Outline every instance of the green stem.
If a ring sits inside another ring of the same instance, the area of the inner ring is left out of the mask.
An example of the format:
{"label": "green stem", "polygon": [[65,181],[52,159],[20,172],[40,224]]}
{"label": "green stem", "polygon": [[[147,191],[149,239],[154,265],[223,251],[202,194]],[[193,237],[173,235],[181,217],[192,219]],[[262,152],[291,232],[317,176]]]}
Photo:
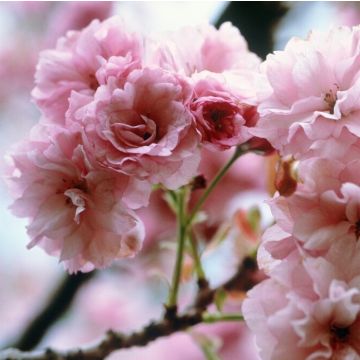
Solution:
{"label": "green stem", "polygon": [[195,205],[191,213],[187,219],[186,226],[190,225],[194,219],[197,213],[200,209],[210,194],[232,165],[240,156],[247,152],[247,149],[245,149],[240,146],[238,147],[237,147],[233,155],[225,165],[217,174],[214,178],[201,197]]}
{"label": "green stem", "polygon": [[205,279],[205,273],[202,267],[202,266],[198,250],[196,240],[193,235],[189,230],[188,235],[189,239],[192,253],[195,266],[195,269],[198,279],[201,280]]}
{"label": "green stem", "polygon": [[[178,230],[177,241],[177,250],[175,266],[172,279],[172,283],[166,306],[169,309],[176,309],[177,303],[177,299],[179,287],[184,254],[187,231],[188,228],[194,219],[197,213],[212,191],[223,177],[234,162],[242,155],[249,150],[245,147],[238,146],[233,155],[221,170],[220,170],[194,207],[191,213],[187,218],[186,213],[186,188],[178,189],[176,205],[177,203],[177,226]],[[196,269],[199,279],[205,279],[205,275],[201,265],[200,259],[197,250],[196,245],[190,238],[191,245],[193,252],[196,265]],[[173,197],[174,193],[169,194]]]}
{"label": "green stem", "polygon": [[224,321],[243,321],[244,319],[242,315],[240,314],[235,313],[231,314],[216,313],[214,314],[204,313],[202,319],[204,323],[212,323]]}
{"label": "green stem", "polygon": [[172,283],[167,302],[166,307],[171,308],[176,307],[182,267],[185,246],[186,234],[185,211],[185,202],[186,196],[184,188],[180,188],[178,194],[178,198],[177,205],[178,203],[177,224],[178,231],[177,240],[177,248],[176,261],[172,279]]}

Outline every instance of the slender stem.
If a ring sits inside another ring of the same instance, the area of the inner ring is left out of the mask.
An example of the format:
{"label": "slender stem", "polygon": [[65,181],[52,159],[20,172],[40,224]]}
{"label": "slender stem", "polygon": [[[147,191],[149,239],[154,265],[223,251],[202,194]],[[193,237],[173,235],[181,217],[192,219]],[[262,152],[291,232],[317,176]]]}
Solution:
{"label": "slender stem", "polygon": [[195,266],[195,270],[198,278],[200,280],[205,279],[205,273],[202,267],[202,266],[198,250],[196,240],[191,232],[192,231],[188,231],[188,236],[190,243],[192,253]]}
{"label": "slender stem", "polygon": [[187,221],[186,225],[190,225],[194,219],[197,213],[200,209],[210,194],[232,165],[240,156],[247,152],[247,149],[245,149],[240,146],[238,147],[237,147],[233,155],[221,170],[219,171],[201,197],[195,205],[191,213],[187,219]]}
{"label": "slender stem", "polygon": [[176,307],[177,303],[177,298],[179,287],[184,254],[186,235],[185,210],[185,202],[186,196],[184,187],[178,190],[178,202],[177,225],[178,229],[177,242],[177,248],[176,261],[172,279],[172,283],[168,298],[167,307],[169,309]]}
{"label": "slender stem", "polygon": [[218,313],[213,314],[205,313],[204,313],[202,317],[203,322],[207,323],[211,323],[225,321],[243,321],[244,319],[242,315],[237,313],[230,314]]}
{"label": "slender stem", "polygon": [[[223,177],[234,162],[242,155],[248,151],[248,148],[244,146],[238,146],[233,155],[221,170],[220,170],[194,207],[191,213],[187,218],[186,213],[186,188],[179,189],[177,195],[177,224],[178,229],[177,242],[177,250],[175,266],[172,279],[172,283],[166,306],[168,310],[176,311],[177,301],[177,297],[179,288],[181,272],[183,261],[187,230],[194,219],[197,213],[212,191]],[[196,256],[197,252],[196,250],[194,259],[197,265],[198,275],[205,279],[205,275],[201,268],[200,259]],[[192,248],[197,250],[193,243]]]}

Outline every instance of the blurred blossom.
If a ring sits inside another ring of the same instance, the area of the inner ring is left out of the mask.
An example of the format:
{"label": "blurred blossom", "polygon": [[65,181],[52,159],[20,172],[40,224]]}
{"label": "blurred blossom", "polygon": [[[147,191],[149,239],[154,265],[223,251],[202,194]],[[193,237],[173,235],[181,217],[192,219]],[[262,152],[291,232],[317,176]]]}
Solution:
{"label": "blurred blossom", "polygon": [[[2,22],[1,37],[4,41],[0,50],[0,74],[2,81],[0,85],[0,108],[1,112],[0,129],[2,136],[0,144],[1,155],[14,143],[23,137],[38,119],[39,114],[30,102],[30,91],[33,86],[33,79],[39,51],[54,46],[57,38],[68,30],[80,29],[85,26],[95,17],[101,20],[109,16],[113,9],[113,4],[109,2],[54,3],[44,2],[2,3],[0,11],[6,21]],[[144,292],[132,279],[123,280],[121,288],[116,286],[119,280],[113,278],[105,280],[101,278],[82,292],[68,317],[64,317],[61,323],[53,329],[44,343],[52,343],[64,346],[76,346],[83,342],[91,341],[110,326],[120,330],[137,328],[146,323],[148,319],[158,317],[161,310],[158,296],[164,297],[165,289],[155,294],[147,288]],[[1,208],[1,224],[2,247],[6,247],[6,251],[1,251],[2,265],[0,269],[0,336],[1,342],[19,334],[25,325],[42,306],[44,301],[60,271],[55,261],[46,257],[40,252],[26,253],[25,246],[26,239],[23,222],[14,220],[5,209]],[[171,260],[162,265],[159,259],[155,259],[145,265],[152,264],[155,274],[156,266],[169,275]],[[135,286],[131,291],[140,302],[128,302],[129,291],[123,292],[124,287],[129,288],[131,283]],[[9,205],[8,195],[1,190],[1,207]],[[17,270],[12,262],[15,253],[18,260],[23,259],[21,269]],[[156,16],[150,17],[144,13],[144,23],[150,19],[156,24]],[[199,8],[215,8],[219,5],[198,5]],[[185,288],[183,303],[189,298]],[[197,12],[197,14],[208,17],[207,12]],[[1,156],[0,166],[1,172],[4,164]],[[195,345],[193,351],[201,356]],[[149,284],[156,289],[153,280]],[[121,5],[125,8],[130,5]],[[88,302],[93,298],[94,302]]]}
{"label": "blurred blossom", "polygon": [[[80,291],[73,305],[71,313],[44,339],[43,343],[61,349],[82,345],[100,338],[106,330],[110,328],[126,333],[139,329],[152,320],[159,318],[162,311],[159,300],[155,296],[153,283],[143,279],[138,278],[134,281],[133,275],[122,272],[118,273],[101,273],[90,283],[84,286]],[[176,360],[184,359],[203,360],[203,355],[192,334],[197,333],[215,340],[219,345],[219,354],[223,360],[231,360],[240,353],[244,360],[253,360],[258,359],[254,342],[252,336],[244,324],[234,323],[222,323],[224,324],[200,325],[195,327],[188,333],[177,333],[165,338],[159,339],[142,348],[125,349],[112,354],[106,359],[119,360],[135,360],[141,358],[149,360],[166,360],[170,358]],[[132,302],[128,298],[128,293],[132,293]],[[231,310],[239,310],[239,303]]]}
{"label": "blurred blossom", "polygon": [[[5,3],[1,4],[0,10],[12,19],[8,26],[1,29],[4,34],[4,38],[0,50],[0,74],[2,81],[0,85],[0,106],[5,104],[11,97],[26,96],[29,100],[29,94],[33,85],[34,72],[39,53],[43,49],[54,46],[58,37],[64,35],[66,31],[79,29],[87,25],[95,18],[102,20],[110,16],[112,8],[112,2],[38,2],[21,2]],[[11,33],[11,39],[6,35]]]}

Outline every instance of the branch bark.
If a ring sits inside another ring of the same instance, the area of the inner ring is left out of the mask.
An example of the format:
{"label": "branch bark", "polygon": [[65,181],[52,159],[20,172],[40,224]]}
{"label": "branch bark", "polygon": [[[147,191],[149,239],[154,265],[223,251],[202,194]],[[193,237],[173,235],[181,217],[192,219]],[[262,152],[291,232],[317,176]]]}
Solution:
{"label": "branch bark", "polygon": [[246,291],[255,285],[257,281],[257,272],[258,270],[256,262],[253,258],[246,257],[239,267],[235,275],[221,286],[212,290],[205,279],[198,282],[199,288],[195,302],[184,314],[178,315],[176,307],[166,308],[164,317],[158,321],[152,322],[139,331],[127,335],[109,330],[104,337],[96,344],[90,347],[65,351],[58,351],[50,349],[30,352],[23,352],[16,349],[10,349],[0,352],[0,360],[102,360],[114,351],[135,346],[144,346],[158,338],[170,335],[178,331],[184,330],[199,323],[203,322],[203,316],[208,306],[213,303],[216,292],[221,288],[227,291],[235,290]]}
{"label": "branch bark", "polygon": [[10,345],[6,347],[16,348],[22,350],[32,350],[40,342],[47,331],[69,308],[78,290],[81,286],[95,275],[95,271],[90,273],[82,273],[74,275],[66,275],[59,286],[54,292],[47,304],[33,319],[21,335]]}

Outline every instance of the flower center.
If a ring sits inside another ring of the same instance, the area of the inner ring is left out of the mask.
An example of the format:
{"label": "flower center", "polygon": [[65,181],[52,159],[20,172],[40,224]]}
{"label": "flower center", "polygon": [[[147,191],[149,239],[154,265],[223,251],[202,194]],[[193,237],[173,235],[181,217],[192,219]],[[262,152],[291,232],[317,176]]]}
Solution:
{"label": "flower center", "polygon": [[[334,109],[337,99],[336,90],[330,89],[325,95],[323,101],[328,105],[328,109],[330,113],[330,114],[334,114]],[[335,83],[335,85],[338,90],[338,87]]]}
{"label": "flower center", "polygon": [[71,202],[70,202],[75,208],[74,220],[78,225],[80,222],[80,216],[86,209],[86,199],[85,194],[80,191],[81,190],[74,189],[70,189],[64,192],[64,194],[69,198]]}
{"label": "flower center", "polygon": [[149,138],[150,138],[151,134],[150,133],[146,131],[143,135],[143,139],[146,140]]}
{"label": "flower center", "polygon": [[216,131],[222,133],[222,132],[227,133],[227,132],[231,133],[233,126],[233,119],[236,112],[234,107],[226,103],[217,103],[216,105],[212,104],[208,107],[204,109],[204,117],[208,122],[214,124],[211,127]]}
{"label": "flower center", "polygon": [[99,83],[95,75],[93,74],[89,74],[88,77],[88,82],[89,86],[92,90],[96,91],[99,86]]}
{"label": "flower center", "polygon": [[355,230],[356,239],[358,240],[360,236],[360,220],[358,220],[355,224],[355,228],[354,232]]}
{"label": "flower center", "polygon": [[343,343],[347,341],[349,337],[350,333],[350,331],[349,327],[340,327],[335,325],[331,325],[330,330],[331,338],[331,342],[333,346],[337,344],[338,343]]}
{"label": "flower center", "polygon": [[87,185],[85,180],[81,180],[80,182],[76,183],[70,188],[68,188],[64,191],[66,205],[76,208],[75,213],[74,220],[78,225],[80,222],[80,214],[85,211],[86,207],[87,196],[88,190]]}

